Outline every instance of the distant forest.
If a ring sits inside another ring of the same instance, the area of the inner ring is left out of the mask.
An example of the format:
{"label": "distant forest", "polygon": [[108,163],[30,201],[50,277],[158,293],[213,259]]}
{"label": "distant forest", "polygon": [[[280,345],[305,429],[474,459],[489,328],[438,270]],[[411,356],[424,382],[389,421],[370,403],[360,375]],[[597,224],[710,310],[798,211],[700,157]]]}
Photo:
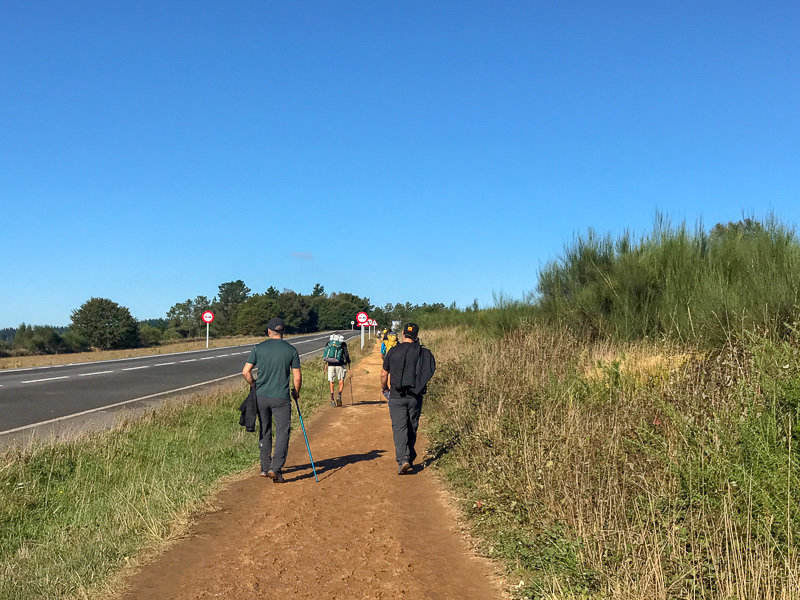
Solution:
{"label": "distant forest", "polygon": [[357,312],[365,311],[383,327],[393,320],[424,319],[429,315],[459,311],[455,305],[433,304],[390,303],[381,307],[373,305],[368,298],[345,292],[327,293],[321,284],[315,284],[310,294],[301,294],[289,289],[279,290],[272,286],[261,293],[253,293],[241,279],[220,284],[217,295],[212,298],[200,295],[174,304],[163,318],[135,320],[127,308],[109,299],[91,298],[72,312],[72,323],[68,326],[32,325],[22,323],[19,327],[0,330],[0,356],[78,352],[93,349],[110,349],[149,346],[205,336],[205,326],[200,315],[207,310],[214,311],[215,319],[209,330],[212,337],[239,335],[263,335],[267,321],[276,315],[284,319],[288,333],[301,333],[325,330],[349,329]]}

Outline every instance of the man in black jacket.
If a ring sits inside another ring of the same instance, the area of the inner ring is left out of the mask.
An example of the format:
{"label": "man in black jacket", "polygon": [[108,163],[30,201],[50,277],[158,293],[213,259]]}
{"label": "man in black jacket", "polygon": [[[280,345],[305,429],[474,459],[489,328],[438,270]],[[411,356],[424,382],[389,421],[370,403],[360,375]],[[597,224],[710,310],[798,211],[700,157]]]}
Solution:
{"label": "man in black jacket", "polygon": [[384,358],[381,379],[382,392],[389,392],[388,404],[391,418],[399,475],[413,470],[413,465],[416,458],[415,446],[419,421],[424,395],[427,390],[427,383],[435,370],[435,361],[431,352],[420,344],[418,340],[419,326],[409,322],[403,329],[401,343],[388,351]]}

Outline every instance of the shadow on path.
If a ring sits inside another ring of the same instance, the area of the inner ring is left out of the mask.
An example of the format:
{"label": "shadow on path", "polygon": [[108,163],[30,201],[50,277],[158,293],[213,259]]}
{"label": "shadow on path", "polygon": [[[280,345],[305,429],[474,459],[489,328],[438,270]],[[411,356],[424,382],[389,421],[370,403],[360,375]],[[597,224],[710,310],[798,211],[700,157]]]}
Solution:
{"label": "shadow on path", "polygon": [[[369,460],[374,460],[381,457],[387,451],[380,449],[375,449],[366,453],[345,455],[340,457],[323,459],[314,463],[319,478],[322,479],[330,476],[335,472],[347,465]],[[286,477],[286,482],[296,481],[308,478],[313,478],[314,474],[310,463],[291,466],[283,469],[283,473]],[[292,477],[286,476],[297,471],[306,471],[305,473]]]}

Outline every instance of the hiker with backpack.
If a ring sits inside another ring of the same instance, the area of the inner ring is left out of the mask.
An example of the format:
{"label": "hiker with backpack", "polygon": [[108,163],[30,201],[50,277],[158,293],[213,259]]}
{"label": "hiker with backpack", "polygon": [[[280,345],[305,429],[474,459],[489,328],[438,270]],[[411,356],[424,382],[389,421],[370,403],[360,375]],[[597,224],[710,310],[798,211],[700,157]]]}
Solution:
{"label": "hiker with backpack", "polygon": [[393,332],[389,332],[384,335],[383,341],[381,347],[381,353],[384,357],[388,351],[392,348],[396,346],[398,342],[397,334]]}
{"label": "hiker with backpack", "polygon": [[435,372],[435,359],[430,350],[421,345],[418,339],[419,326],[414,323],[408,323],[403,329],[401,343],[388,350],[384,358],[381,376],[381,387],[384,394],[388,393],[388,401],[399,475],[413,471],[416,457],[415,446],[423,399],[427,389],[427,384]]}
{"label": "hiker with backpack", "polygon": [[[323,352],[323,366],[327,373],[330,389],[330,402],[332,407],[341,407],[344,383],[351,361],[347,345],[342,335],[332,334]],[[334,381],[338,379],[338,395],[334,398]]]}

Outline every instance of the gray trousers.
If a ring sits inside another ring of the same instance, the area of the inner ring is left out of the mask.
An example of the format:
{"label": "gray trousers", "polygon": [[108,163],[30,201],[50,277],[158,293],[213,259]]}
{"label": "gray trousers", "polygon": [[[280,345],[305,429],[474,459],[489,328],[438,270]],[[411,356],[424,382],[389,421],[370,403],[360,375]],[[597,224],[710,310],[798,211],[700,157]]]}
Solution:
{"label": "gray trousers", "polygon": [[[259,441],[261,470],[265,472],[270,470],[277,472],[281,470],[285,463],[288,449],[291,421],[291,402],[286,399],[257,398],[257,404],[260,422],[260,430]],[[275,422],[275,443],[274,454],[272,450],[272,425],[273,417]]]}
{"label": "gray trousers", "polygon": [[408,462],[412,465],[416,457],[415,447],[423,397],[409,396],[390,397],[388,403],[392,426],[396,457],[398,465]]}

